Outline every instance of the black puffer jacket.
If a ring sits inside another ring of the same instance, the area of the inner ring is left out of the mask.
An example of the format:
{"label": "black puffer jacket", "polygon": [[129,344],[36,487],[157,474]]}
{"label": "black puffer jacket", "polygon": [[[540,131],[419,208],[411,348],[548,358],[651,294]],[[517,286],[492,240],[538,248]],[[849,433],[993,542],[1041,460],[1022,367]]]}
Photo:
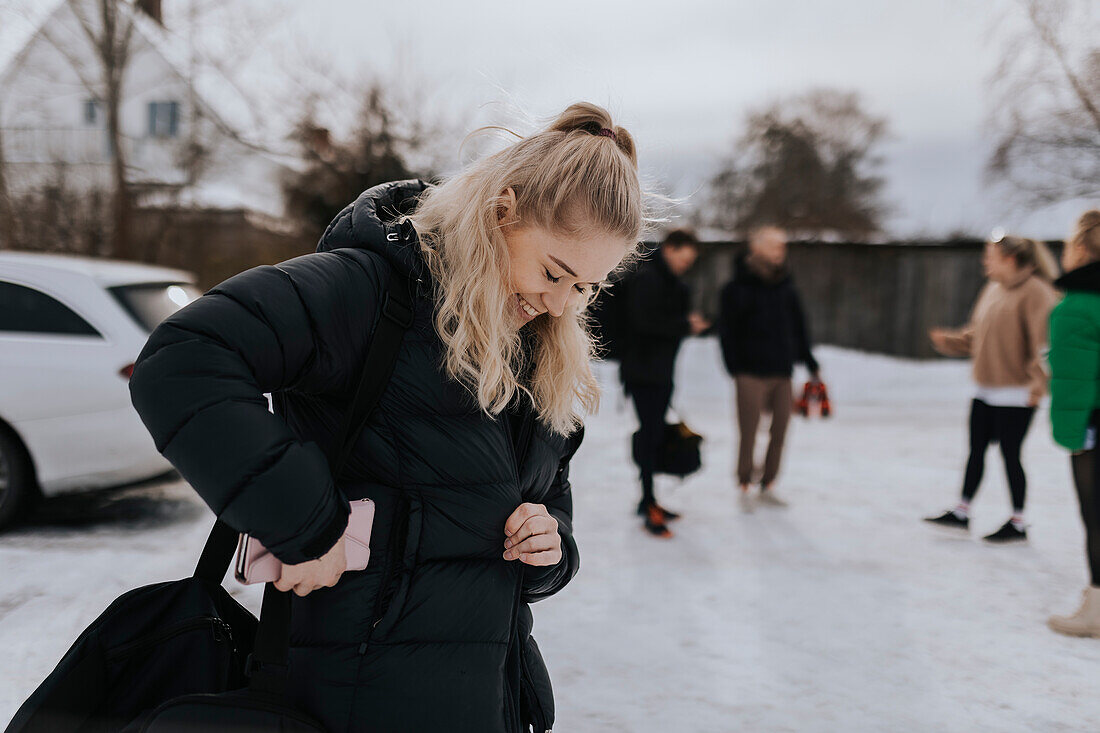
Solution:
{"label": "black puffer jacket", "polygon": [[810,340],[802,305],[789,272],[785,267],[770,277],[765,277],[748,263],[742,254],[736,261],[734,277],[724,288],[721,294],[719,332],[723,356],[727,370],[731,375],[746,374],[756,376],[791,376],[794,363],[802,362],[814,373],[819,367],[811,352]]}
{"label": "black puffer jacket", "polygon": [[690,334],[689,314],[691,305],[690,287],[670,270],[659,248],[643,261],[625,283],[625,329],[621,368],[621,378],[628,388],[632,385],[670,385],[673,381],[676,357],[683,339]]}
{"label": "black puffer jacket", "polygon": [[[395,213],[410,209],[424,184],[409,180],[370,189],[333,221],[314,254],[244,272],[223,283],[158,326],[138,359],[130,385],[134,404],[162,452],[218,514],[237,530],[251,532],[285,562],[295,563],[325,553],[342,533],[350,499],[368,496],[377,502],[370,568],[344,574],[336,587],[293,598],[292,686],[300,704],[333,731],[424,733],[439,730],[516,733],[533,721],[543,730],[552,727],[553,707],[549,678],[532,638],[529,603],[559,591],[576,572],[580,561],[572,535],[568,462],[581,440],[553,435],[524,409],[511,420],[494,420],[482,413],[466,390],[442,375],[443,346],[433,327],[431,285],[410,225],[394,226]],[[392,267],[407,277],[415,292],[415,321],[405,336],[393,376],[357,444],[342,481],[335,486],[324,458],[339,431],[378,316],[380,287]],[[504,522],[522,502],[544,503],[559,522],[564,558],[556,567],[536,568],[503,560]],[[278,416],[269,413],[264,393],[273,392]]]}

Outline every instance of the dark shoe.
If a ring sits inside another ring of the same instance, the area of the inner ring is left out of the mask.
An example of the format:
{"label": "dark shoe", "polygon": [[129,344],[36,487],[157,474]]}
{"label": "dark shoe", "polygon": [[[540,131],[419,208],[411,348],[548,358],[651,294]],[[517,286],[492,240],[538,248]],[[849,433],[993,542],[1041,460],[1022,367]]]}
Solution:
{"label": "dark shoe", "polygon": [[[652,506],[656,506],[661,512],[666,522],[676,520],[681,518],[681,514],[673,512],[656,504],[652,504]],[[638,516],[647,516],[648,509],[651,504],[647,504],[644,500],[639,503],[637,510]]]}
{"label": "dark shoe", "polygon": [[952,509],[947,511],[941,515],[933,517],[925,517],[924,521],[929,522],[938,526],[950,528],[955,528],[963,530],[968,530],[969,524],[969,518],[965,516],[961,516]]}
{"label": "dark shoe", "polygon": [[646,531],[655,536],[662,538],[672,538],[672,533],[668,528],[665,522],[664,515],[660,507],[654,504],[649,506],[646,516],[644,524]]}
{"label": "dark shoe", "polygon": [[1003,544],[1012,542],[1025,541],[1027,538],[1026,529],[1018,529],[1011,520],[1003,525],[998,531],[983,538],[987,542]]}
{"label": "dark shoe", "polygon": [[673,521],[681,518],[681,514],[673,512],[662,506],[656,505],[662,514],[666,522]]}

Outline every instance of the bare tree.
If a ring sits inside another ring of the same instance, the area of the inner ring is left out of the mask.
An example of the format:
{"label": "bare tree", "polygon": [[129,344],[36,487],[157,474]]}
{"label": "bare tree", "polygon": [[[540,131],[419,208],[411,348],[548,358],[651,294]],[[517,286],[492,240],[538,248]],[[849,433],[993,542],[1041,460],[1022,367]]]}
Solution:
{"label": "bare tree", "polygon": [[125,76],[131,57],[134,32],[133,6],[124,0],[66,0],[99,65],[91,70],[73,49],[69,39],[58,36],[49,23],[42,26],[43,37],[66,59],[86,90],[103,104],[107,125],[107,141],[111,156],[111,216],[112,255],[121,258],[132,257],[131,225],[133,212],[132,193],[128,184],[127,151],[122,128],[120,110],[124,95]]}
{"label": "bare tree", "polygon": [[987,167],[990,178],[1011,184],[1021,195],[1025,204],[1039,206],[1084,197],[1100,197],[1100,30],[1094,0],[1015,0],[1024,26],[1018,32],[1007,35],[1002,61],[993,81],[996,103],[993,118],[1000,135]]}
{"label": "bare tree", "polygon": [[430,178],[431,170],[417,167],[411,161],[427,143],[417,128],[404,125],[390,102],[383,86],[377,80],[365,92],[356,117],[358,124],[345,139],[333,139],[330,130],[319,122],[315,111],[307,113],[296,129],[294,137],[299,143],[306,168],[288,178],[285,187],[290,212],[305,230],[321,231],[343,207],[365,189],[384,182],[415,177]]}
{"label": "bare tree", "polygon": [[886,121],[865,111],[856,93],[819,88],[749,113],[732,154],[711,181],[708,223],[730,231],[743,231],[763,223],[782,225],[802,236],[820,236],[829,232],[859,240],[879,230],[884,207],[878,197],[884,181],[874,173],[882,162],[874,151],[888,131]]}

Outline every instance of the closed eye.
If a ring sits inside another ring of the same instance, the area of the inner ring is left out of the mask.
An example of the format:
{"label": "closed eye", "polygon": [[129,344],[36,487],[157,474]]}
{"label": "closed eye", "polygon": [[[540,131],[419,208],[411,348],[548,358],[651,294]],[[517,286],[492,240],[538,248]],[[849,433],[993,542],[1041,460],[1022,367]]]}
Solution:
{"label": "closed eye", "polygon": [[[556,277],[551,274],[549,270],[544,268],[546,278],[552,283],[556,284],[561,281],[562,277]],[[579,294],[586,294],[588,286],[583,284],[578,284],[573,287]]]}

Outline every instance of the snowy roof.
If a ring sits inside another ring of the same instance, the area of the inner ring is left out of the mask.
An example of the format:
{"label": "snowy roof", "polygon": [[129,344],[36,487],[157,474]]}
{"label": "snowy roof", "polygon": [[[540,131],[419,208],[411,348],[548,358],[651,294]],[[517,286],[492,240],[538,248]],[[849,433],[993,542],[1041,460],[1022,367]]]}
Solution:
{"label": "snowy roof", "polygon": [[40,1],[25,0],[0,9],[0,72],[6,69],[37,33],[47,19],[52,16],[65,0],[52,0]]}

